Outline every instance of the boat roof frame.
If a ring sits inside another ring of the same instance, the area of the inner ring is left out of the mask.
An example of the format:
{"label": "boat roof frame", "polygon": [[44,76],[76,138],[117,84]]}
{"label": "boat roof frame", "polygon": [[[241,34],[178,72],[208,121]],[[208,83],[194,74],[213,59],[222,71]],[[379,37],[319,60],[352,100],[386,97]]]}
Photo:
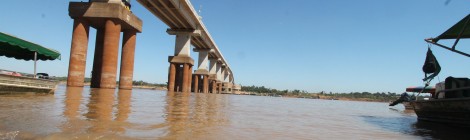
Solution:
{"label": "boat roof frame", "polygon": [[[458,22],[451,27],[443,33],[437,37],[435,38],[431,38],[423,39],[427,42],[440,47],[451,51],[465,56],[470,57],[470,54],[457,50],[456,47],[460,40],[460,39],[465,38],[470,38],[470,29],[468,25],[470,24],[470,14],[468,14],[468,15]],[[445,45],[438,43],[439,39],[440,41],[442,39],[455,39],[455,41],[452,46],[453,47],[449,47]]]}

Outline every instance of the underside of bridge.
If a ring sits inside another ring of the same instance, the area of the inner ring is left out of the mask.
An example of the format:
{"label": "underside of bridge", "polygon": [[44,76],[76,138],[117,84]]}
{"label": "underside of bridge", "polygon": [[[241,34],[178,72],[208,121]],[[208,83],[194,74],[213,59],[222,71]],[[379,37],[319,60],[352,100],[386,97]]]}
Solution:
{"label": "underside of bridge", "polygon": [[[120,33],[123,32],[123,38],[120,71],[119,88],[124,89],[132,89],[136,34],[142,31],[142,21],[130,12],[130,4],[122,0],[90,0],[90,2],[70,2],[69,7],[69,16],[74,19],[74,24],[71,49],[71,56],[69,66],[69,70],[67,86],[83,86],[83,81],[85,74],[86,54],[89,35],[89,28],[92,27],[97,30],[94,59],[93,64],[91,88],[116,88],[116,79]],[[136,0],[143,6],[168,26],[167,33],[175,36],[175,50],[174,55],[167,57],[170,64],[168,72],[168,91],[181,92],[212,93],[230,93],[234,81],[232,72],[220,51],[191,4],[188,0]],[[194,51],[199,53],[198,64],[195,70],[193,71],[195,64],[190,54],[192,46]]]}

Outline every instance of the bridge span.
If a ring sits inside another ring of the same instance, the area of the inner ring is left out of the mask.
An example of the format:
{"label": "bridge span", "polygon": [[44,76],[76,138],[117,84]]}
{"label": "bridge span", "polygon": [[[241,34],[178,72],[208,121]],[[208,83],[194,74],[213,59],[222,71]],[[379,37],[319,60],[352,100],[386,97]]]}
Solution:
{"label": "bridge span", "polygon": [[[69,7],[69,15],[74,20],[67,86],[83,86],[86,60],[86,54],[88,46],[89,27],[94,27],[97,31],[93,64],[91,88],[116,88],[116,79],[120,33],[123,32],[119,85],[119,89],[132,89],[136,34],[142,32],[142,21],[130,11],[130,0],[89,0],[89,2],[70,2]],[[227,62],[220,50],[204,25],[200,17],[188,0],[137,0],[139,3],[169,27],[166,31],[170,35],[176,35],[174,56],[168,56],[168,62],[170,63],[168,75],[168,91],[182,92],[221,93],[232,93],[240,90],[240,86],[235,85],[234,75]],[[193,73],[194,60],[190,57],[191,46],[194,46],[193,52],[198,52],[198,65]]]}

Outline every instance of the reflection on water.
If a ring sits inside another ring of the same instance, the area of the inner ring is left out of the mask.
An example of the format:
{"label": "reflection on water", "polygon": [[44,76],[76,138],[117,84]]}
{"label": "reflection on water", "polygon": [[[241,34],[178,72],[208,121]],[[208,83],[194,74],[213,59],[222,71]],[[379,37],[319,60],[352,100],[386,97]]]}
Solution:
{"label": "reflection on water", "polygon": [[417,121],[414,112],[405,110],[401,107],[388,108],[386,103],[357,102],[286,98],[211,94],[179,93],[151,90],[136,89],[132,90],[78,88],[60,86],[54,95],[16,95],[0,96],[0,139],[348,139],[352,138],[365,139],[468,139],[463,129],[458,129],[443,125]]}
{"label": "reflection on water", "polygon": [[218,131],[217,126],[227,124],[228,120],[225,115],[225,110],[223,105],[226,101],[224,96],[220,95],[200,94],[180,93],[168,92],[166,97],[165,116],[166,124],[169,126],[167,134],[164,138],[169,139],[206,139],[211,137],[205,134],[212,133],[217,133]]}

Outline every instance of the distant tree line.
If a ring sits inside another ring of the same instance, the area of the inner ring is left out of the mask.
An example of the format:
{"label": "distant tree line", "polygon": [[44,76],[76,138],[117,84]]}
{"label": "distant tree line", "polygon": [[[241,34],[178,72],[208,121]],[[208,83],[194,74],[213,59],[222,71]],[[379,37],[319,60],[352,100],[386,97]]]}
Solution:
{"label": "distant tree line", "polygon": [[165,87],[168,85],[166,84],[161,84],[155,83],[151,83],[140,80],[138,81],[133,81],[132,84],[136,86],[150,86],[161,87]]}
{"label": "distant tree line", "polygon": [[[267,88],[263,86],[257,86],[251,85],[253,86],[242,86],[241,89],[243,91],[252,93],[257,95],[264,96],[284,96],[302,98],[313,98],[336,99],[348,99],[353,100],[370,101],[374,101],[387,102],[395,100],[400,96],[400,94],[389,92],[378,92],[374,93],[366,92],[360,92],[340,93],[324,92],[314,93],[310,93],[304,90],[297,90],[299,89],[291,90],[281,90],[269,88]],[[421,96],[418,98],[425,98],[429,96],[427,96]]]}
{"label": "distant tree line", "polygon": [[[65,76],[61,77],[49,77],[52,79],[60,81],[67,81],[67,77]],[[85,77],[84,82],[86,83],[91,82],[91,78]]]}
{"label": "distant tree line", "polygon": [[261,93],[272,93],[282,95],[290,93],[296,94],[305,93],[309,93],[303,90],[302,91],[297,89],[290,91],[286,89],[284,90],[279,90],[275,89],[267,88],[263,86],[260,87],[252,85],[253,86],[241,86],[241,90],[244,91],[248,92]]}

